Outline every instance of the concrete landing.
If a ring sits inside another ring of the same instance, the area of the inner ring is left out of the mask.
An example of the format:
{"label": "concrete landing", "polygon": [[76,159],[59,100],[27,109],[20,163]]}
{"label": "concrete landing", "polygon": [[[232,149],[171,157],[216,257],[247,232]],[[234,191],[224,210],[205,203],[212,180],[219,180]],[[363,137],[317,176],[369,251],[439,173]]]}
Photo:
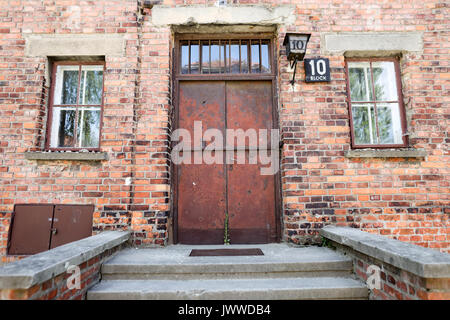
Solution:
{"label": "concrete landing", "polygon": [[[144,249],[126,249],[103,265],[102,270],[103,279],[124,279],[128,280],[135,279],[204,279],[266,277],[292,277],[339,276],[348,276],[352,269],[352,260],[327,248],[317,247],[307,247],[303,248],[291,247],[286,244],[265,244],[263,245],[200,246],[175,245],[164,248]],[[189,257],[191,250],[198,248],[204,249],[225,248],[260,248],[265,256],[228,256],[206,257]]]}

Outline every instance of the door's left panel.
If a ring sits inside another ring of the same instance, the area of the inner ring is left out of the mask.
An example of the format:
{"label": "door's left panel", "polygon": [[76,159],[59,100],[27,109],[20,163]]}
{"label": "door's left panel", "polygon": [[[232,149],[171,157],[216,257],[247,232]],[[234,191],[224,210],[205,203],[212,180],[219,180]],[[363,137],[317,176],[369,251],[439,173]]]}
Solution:
{"label": "door's left panel", "polygon": [[[186,81],[180,82],[179,99],[179,111],[178,128],[186,130],[190,135],[192,142],[186,144],[191,148],[185,152],[189,163],[182,163],[177,166],[178,188],[177,193],[178,217],[178,242],[185,244],[222,244],[224,235],[224,225],[226,213],[226,174],[223,162],[208,164],[203,161],[203,151],[212,141],[203,141],[204,133],[209,129],[216,129],[223,135],[225,131],[225,81]],[[220,142],[214,140],[214,144]],[[202,136],[196,137],[199,133]]]}
{"label": "door's left panel", "polygon": [[20,205],[15,205],[12,224],[10,232],[10,239],[8,253],[10,255],[29,255],[38,253],[49,249],[53,217],[54,205],[34,205],[22,204]]}

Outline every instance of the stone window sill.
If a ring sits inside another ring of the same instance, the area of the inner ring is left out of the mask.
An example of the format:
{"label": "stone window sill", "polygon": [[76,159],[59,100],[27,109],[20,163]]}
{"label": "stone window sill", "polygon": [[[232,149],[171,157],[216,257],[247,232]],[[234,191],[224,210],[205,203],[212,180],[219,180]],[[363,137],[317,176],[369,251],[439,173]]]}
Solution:
{"label": "stone window sill", "polygon": [[422,149],[355,149],[353,150],[349,150],[345,152],[345,157],[350,158],[424,158],[426,155],[426,151]]}
{"label": "stone window sill", "polygon": [[25,158],[29,160],[41,160],[48,161],[61,160],[84,161],[100,161],[109,159],[106,152],[25,152]]}

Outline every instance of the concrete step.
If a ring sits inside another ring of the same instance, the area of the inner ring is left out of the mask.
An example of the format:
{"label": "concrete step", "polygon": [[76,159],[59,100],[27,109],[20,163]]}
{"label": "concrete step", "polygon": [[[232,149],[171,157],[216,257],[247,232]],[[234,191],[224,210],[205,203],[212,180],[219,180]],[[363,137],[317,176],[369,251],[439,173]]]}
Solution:
{"label": "concrete step", "polygon": [[258,247],[264,252],[264,256],[189,257],[191,249],[198,248],[208,249],[215,248],[223,248],[223,246],[203,246],[199,247],[178,245],[155,249],[128,249],[121,252],[102,266],[102,280],[158,280],[221,279],[272,278],[319,277],[342,277],[349,276],[352,271],[352,260],[327,248],[315,247],[298,248],[290,247],[285,244],[268,244],[266,245],[245,246],[233,245],[232,248]]}
{"label": "concrete step", "polygon": [[156,300],[160,299],[171,300],[199,300],[203,299],[232,300],[246,300],[250,299],[267,300],[320,299],[368,299],[368,288],[359,281],[349,278],[326,277],[318,278],[282,278],[256,279],[180,280],[110,280],[102,281],[88,292],[87,300]]}

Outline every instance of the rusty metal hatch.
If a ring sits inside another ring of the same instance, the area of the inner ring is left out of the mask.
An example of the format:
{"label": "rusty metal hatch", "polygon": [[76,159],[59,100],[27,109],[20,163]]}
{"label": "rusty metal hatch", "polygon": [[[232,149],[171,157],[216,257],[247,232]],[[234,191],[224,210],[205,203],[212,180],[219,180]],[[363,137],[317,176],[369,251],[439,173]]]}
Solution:
{"label": "rusty metal hatch", "polygon": [[19,204],[15,206],[10,228],[10,235],[8,243],[8,255],[29,255],[34,254],[54,248],[61,245],[85,238],[92,234],[92,222],[94,207],[93,205],[63,205],[41,204]]}

